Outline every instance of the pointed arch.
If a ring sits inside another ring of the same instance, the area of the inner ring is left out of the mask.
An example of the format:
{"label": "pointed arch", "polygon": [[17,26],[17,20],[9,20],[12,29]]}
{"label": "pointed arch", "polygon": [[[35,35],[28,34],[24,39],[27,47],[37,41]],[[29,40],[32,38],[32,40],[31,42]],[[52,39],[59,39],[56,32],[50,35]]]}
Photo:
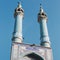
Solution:
{"label": "pointed arch", "polygon": [[25,55],[27,57],[31,59],[32,60],[44,60],[42,57],[33,52],[32,53]]}

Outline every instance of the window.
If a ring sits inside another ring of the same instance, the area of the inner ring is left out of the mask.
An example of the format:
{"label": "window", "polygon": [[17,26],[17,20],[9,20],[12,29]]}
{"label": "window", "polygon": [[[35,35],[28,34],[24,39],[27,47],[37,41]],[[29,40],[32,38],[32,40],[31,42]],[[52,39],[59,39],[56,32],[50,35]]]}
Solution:
{"label": "window", "polygon": [[31,53],[26,55],[25,56],[30,59],[27,60],[44,60],[42,57],[34,53]]}

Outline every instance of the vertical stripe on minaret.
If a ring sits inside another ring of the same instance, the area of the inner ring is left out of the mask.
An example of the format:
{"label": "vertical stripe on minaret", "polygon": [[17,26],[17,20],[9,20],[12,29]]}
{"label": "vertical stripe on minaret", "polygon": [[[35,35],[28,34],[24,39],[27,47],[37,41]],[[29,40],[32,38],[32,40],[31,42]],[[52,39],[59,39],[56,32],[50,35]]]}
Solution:
{"label": "vertical stripe on minaret", "polygon": [[41,38],[40,36],[41,40],[41,46],[48,47],[50,47],[50,43],[49,38],[47,26],[47,16],[45,12],[43,10],[41,6],[40,8],[40,12],[38,14],[38,21],[40,25],[40,32]]}
{"label": "vertical stripe on minaret", "polygon": [[16,9],[15,10],[14,14],[15,22],[13,35],[13,40],[12,38],[13,42],[22,43],[23,38],[22,35],[22,22],[24,14],[24,10],[22,8],[21,3],[18,3],[18,5]]}

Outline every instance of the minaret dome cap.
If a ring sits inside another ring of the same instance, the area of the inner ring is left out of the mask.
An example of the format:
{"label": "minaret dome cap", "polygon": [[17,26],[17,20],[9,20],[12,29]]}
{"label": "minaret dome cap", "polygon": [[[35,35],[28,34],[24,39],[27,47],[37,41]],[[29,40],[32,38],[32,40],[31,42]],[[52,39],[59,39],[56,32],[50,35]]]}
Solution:
{"label": "minaret dome cap", "polygon": [[40,10],[38,14],[38,21],[39,23],[41,19],[46,19],[47,21],[47,15],[44,11],[41,4],[40,5]]}
{"label": "minaret dome cap", "polygon": [[24,11],[22,7],[21,2],[18,2],[17,8],[16,8],[14,13],[14,17],[18,14],[22,13],[24,16]]}
{"label": "minaret dome cap", "polygon": [[22,8],[21,2],[18,2],[18,5],[16,9],[14,10],[16,11],[20,11],[24,12],[24,10]]}

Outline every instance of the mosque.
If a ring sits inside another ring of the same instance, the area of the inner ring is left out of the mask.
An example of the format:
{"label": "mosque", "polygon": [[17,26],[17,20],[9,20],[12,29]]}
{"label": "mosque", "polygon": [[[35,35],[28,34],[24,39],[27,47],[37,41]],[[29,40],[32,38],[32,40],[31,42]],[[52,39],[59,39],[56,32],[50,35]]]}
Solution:
{"label": "mosque", "polygon": [[15,20],[14,29],[12,39],[11,52],[11,59],[9,60],[53,60],[53,56],[52,52],[51,43],[49,37],[47,25],[47,20],[48,20],[47,16],[42,7],[40,7],[40,11],[38,13],[38,22],[40,25],[40,37],[41,41],[40,46],[33,44],[34,45],[30,44],[23,43],[23,38],[22,34],[23,36],[22,31],[22,23],[24,16],[24,9],[22,7],[21,3],[18,3],[18,5],[14,12],[14,16]]}

